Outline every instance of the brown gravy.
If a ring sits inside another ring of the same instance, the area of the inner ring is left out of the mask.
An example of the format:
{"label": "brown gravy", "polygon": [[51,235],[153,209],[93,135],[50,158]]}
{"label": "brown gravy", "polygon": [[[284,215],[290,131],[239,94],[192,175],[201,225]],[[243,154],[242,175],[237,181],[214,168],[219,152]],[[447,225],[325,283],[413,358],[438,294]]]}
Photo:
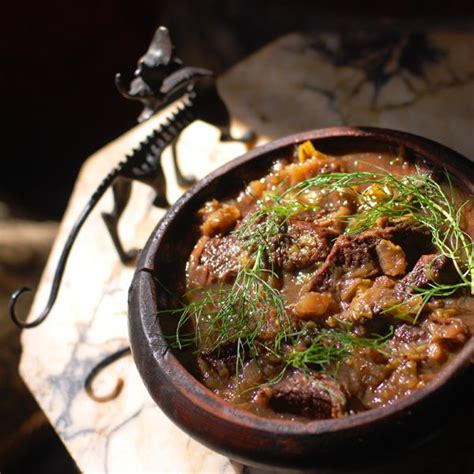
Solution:
{"label": "brown gravy", "polygon": [[[299,419],[314,419],[338,417],[392,403],[426,385],[464,345],[474,329],[474,300],[467,285],[463,285],[455,263],[436,244],[429,228],[404,212],[423,198],[415,192],[405,194],[405,177],[422,176],[416,186],[423,193],[426,183],[439,185],[445,196],[451,196],[447,180],[428,168],[418,167],[403,157],[388,154],[362,153],[333,157],[318,152],[307,142],[299,147],[296,156],[275,163],[269,174],[249,184],[236,198],[225,202],[211,201],[201,210],[201,236],[188,259],[185,296],[187,303],[183,327],[192,326],[201,381],[212,391],[226,400],[263,416]],[[471,246],[472,202],[466,208],[461,222]],[[455,207],[469,198],[456,188],[452,197]],[[428,290],[443,286],[445,294],[429,294]],[[364,173],[373,173],[374,181],[364,180]],[[387,173],[395,179],[394,184],[385,178]],[[395,206],[384,213],[384,206]]]}

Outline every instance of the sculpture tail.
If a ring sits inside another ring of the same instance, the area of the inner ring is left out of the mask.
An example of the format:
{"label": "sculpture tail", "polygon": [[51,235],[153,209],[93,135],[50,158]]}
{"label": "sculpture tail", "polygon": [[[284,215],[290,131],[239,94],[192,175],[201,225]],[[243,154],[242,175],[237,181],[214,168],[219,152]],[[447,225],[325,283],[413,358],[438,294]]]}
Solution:
{"label": "sculpture tail", "polygon": [[22,294],[31,290],[30,288],[24,287],[17,289],[12,295],[10,300],[9,309],[10,316],[13,322],[20,328],[32,328],[37,326],[45,320],[50,312],[54,304],[57,297],[64,272],[71,249],[82,226],[93,209],[108,188],[122,171],[123,163],[120,163],[117,167],[112,170],[104,179],[93,194],[77,219],[67,239],[59,259],[55,272],[49,297],[45,307],[41,313],[34,320],[27,322],[20,320],[16,313],[16,306],[19,298]]}

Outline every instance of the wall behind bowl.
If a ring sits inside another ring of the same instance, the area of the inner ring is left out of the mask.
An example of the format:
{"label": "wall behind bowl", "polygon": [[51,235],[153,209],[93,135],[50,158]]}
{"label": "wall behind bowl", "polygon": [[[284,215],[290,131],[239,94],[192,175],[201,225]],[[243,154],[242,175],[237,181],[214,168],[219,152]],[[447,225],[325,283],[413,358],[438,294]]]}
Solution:
{"label": "wall behind bowl", "polygon": [[0,93],[2,117],[2,135],[0,181],[0,201],[7,201],[24,215],[39,218],[60,218],[81,163],[91,153],[135,124],[140,107],[121,98],[115,89],[113,79],[117,71],[132,72],[137,59],[144,51],[156,26],[163,23],[169,27],[179,54],[187,63],[208,67],[219,73],[275,37],[293,30],[327,29],[370,24],[380,26],[382,19],[423,26],[429,21],[435,24],[450,22],[466,24],[473,21],[474,3],[467,1],[456,2],[456,8],[445,2],[418,3],[414,2],[367,2],[357,5],[347,0],[340,0],[337,5],[299,0],[292,1],[188,0],[127,2],[115,0],[84,0],[80,2],[12,2],[2,8],[0,52]]}

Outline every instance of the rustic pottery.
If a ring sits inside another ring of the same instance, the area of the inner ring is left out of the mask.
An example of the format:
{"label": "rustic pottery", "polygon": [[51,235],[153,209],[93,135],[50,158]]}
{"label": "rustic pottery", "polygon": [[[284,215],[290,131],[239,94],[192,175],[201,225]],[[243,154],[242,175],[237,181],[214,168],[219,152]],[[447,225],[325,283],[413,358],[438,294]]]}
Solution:
{"label": "rustic pottery", "polygon": [[196,184],[174,204],[153,232],[140,256],[129,296],[129,331],[133,357],[143,380],[154,401],[180,427],[190,435],[207,446],[233,459],[250,465],[301,468],[355,464],[375,457],[379,453],[407,446],[441,426],[450,414],[454,399],[457,406],[465,402],[459,389],[467,374],[474,354],[474,337],[469,341],[455,358],[425,387],[390,406],[336,419],[304,422],[262,418],[240,409],[216,396],[196,379],[182,364],[181,357],[168,346],[166,335],[173,332],[172,318],[157,316],[157,311],[166,307],[169,296],[163,288],[172,289],[179,287],[186,260],[195,242],[196,212],[207,199],[230,196],[242,188],[244,182],[264,173],[275,159],[290,155],[296,145],[309,139],[321,151],[334,154],[358,151],[398,151],[402,146],[408,155],[419,157],[447,170],[456,180],[458,186],[472,194],[474,190],[472,164],[468,159],[437,143],[414,135],[383,129],[338,127],[310,131],[286,137],[255,149],[218,169]]}

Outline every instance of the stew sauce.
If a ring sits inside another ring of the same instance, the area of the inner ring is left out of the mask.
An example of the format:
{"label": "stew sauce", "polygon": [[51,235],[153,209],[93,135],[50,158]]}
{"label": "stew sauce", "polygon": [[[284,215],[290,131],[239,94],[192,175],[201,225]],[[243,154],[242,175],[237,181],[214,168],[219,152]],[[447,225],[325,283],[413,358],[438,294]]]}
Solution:
{"label": "stew sauce", "polygon": [[[446,177],[423,164],[416,165],[399,155],[360,153],[335,157],[321,154],[307,141],[295,150],[295,156],[275,163],[269,174],[249,184],[236,198],[224,202],[210,201],[200,210],[201,234],[188,260],[183,328],[190,325],[202,383],[222,398],[262,416],[307,419],[334,418],[393,403],[427,384],[470,339],[474,318],[472,287],[472,242],[468,225],[472,206],[467,204],[461,217],[450,227],[447,219],[441,220],[444,198],[456,208],[468,199],[460,190],[452,189]],[[441,203],[441,210],[424,203],[424,193],[432,197],[432,203]],[[436,236],[430,225],[445,222]],[[468,245],[460,249],[460,235]]]}

